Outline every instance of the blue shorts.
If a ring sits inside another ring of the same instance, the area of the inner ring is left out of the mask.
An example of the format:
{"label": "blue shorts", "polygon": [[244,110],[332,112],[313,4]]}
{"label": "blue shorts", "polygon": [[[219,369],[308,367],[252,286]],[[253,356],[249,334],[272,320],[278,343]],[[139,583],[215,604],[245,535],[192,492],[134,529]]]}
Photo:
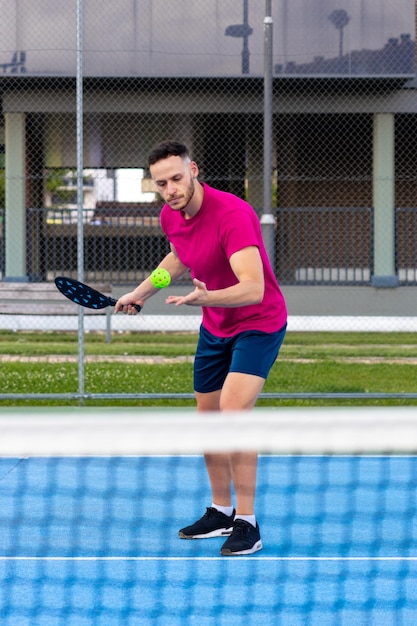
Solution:
{"label": "blue shorts", "polygon": [[213,335],[201,325],[194,366],[194,391],[201,393],[209,393],[221,389],[229,372],[236,372],[255,375],[266,379],[277,357],[286,333],[286,325],[277,332],[269,333],[258,331],[245,331],[232,337],[220,338]]}

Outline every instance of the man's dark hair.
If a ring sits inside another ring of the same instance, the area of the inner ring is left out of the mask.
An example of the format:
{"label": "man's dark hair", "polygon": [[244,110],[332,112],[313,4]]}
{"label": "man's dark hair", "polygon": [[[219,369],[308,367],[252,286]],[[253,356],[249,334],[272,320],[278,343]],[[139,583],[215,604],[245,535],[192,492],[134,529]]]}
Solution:
{"label": "man's dark hair", "polygon": [[171,156],[189,157],[189,152],[187,147],[183,144],[174,140],[167,140],[160,143],[152,149],[149,155],[148,160],[149,166],[150,166],[163,159],[169,158]]}

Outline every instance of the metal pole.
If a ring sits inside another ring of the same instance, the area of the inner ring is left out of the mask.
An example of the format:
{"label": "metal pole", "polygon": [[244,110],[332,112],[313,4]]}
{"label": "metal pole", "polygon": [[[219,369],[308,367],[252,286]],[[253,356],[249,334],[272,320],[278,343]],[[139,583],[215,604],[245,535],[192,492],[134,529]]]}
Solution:
{"label": "metal pole", "polygon": [[272,206],[272,164],[273,152],[272,147],[273,125],[273,97],[272,88],[273,66],[273,49],[272,45],[273,27],[273,22],[271,14],[271,0],[266,0],[266,6],[264,22],[264,168],[263,213],[261,217],[261,222],[263,237],[266,248],[272,268],[275,270],[275,234],[276,226]]}
{"label": "metal pole", "polygon": [[244,4],[243,11],[244,12],[243,19],[243,38],[242,61],[242,74],[249,74],[250,60],[250,55],[248,41],[249,36],[248,7],[248,0],[244,0]]}
{"label": "metal pole", "polygon": [[[76,94],[76,135],[77,167],[77,276],[79,281],[84,282],[84,241],[83,218],[83,0],[77,0],[77,13],[76,20],[77,42]],[[84,367],[84,314],[83,307],[78,307],[78,389],[80,396],[84,393],[85,380]]]}

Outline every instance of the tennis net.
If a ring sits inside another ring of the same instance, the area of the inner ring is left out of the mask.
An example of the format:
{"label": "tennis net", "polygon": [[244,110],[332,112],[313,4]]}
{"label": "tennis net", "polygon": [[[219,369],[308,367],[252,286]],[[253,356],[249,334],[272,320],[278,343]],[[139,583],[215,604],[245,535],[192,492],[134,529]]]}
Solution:
{"label": "tennis net", "polygon": [[[209,625],[383,625],[414,624],[417,613],[417,408],[262,408],[249,413],[197,415],[193,410],[93,409],[4,409],[0,414],[0,615],[4,626],[30,626]],[[260,450],[256,507],[264,549],[249,556],[223,557],[219,551],[224,539],[185,541],[178,538],[178,529],[198,519],[212,502],[202,455],[203,451]]]}

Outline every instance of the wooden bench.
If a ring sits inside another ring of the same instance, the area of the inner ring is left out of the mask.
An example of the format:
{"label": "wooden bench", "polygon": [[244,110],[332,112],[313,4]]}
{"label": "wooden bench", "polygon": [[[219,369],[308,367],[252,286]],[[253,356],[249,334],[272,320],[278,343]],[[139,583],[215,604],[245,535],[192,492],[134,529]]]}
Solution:
{"label": "wooden bench", "polygon": [[[33,283],[19,282],[0,282],[0,315],[4,314],[15,315],[44,315],[49,316],[74,315],[78,315],[78,305],[72,302],[59,292],[54,283],[46,282]],[[112,307],[98,310],[84,308],[84,313],[88,315],[106,315],[106,341],[110,343],[111,337],[111,321]],[[112,287],[109,283],[97,283],[89,285],[106,295],[111,295]]]}

